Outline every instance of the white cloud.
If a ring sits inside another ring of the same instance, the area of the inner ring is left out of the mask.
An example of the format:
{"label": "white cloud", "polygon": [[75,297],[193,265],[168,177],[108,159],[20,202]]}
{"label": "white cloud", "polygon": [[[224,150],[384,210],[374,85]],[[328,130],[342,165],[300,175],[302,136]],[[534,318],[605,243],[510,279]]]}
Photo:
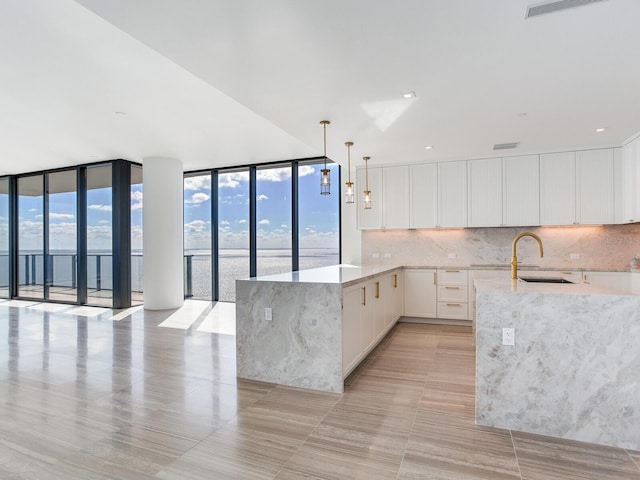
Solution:
{"label": "white cloud", "polygon": [[263,194],[259,194],[258,196],[257,194],[257,201],[268,200],[269,198],[268,196]]}
{"label": "white cloud", "polygon": [[199,233],[203,232],[207,230],[207,222],[200,220],[194,220],[185,224],[184,227],[185,234]]}
{"label": "white cloud", "polygon": [[259,221],[258,224],[262,225],[266,225],[270,224],[270,223],[269,219],[263,219]]}
{"label": "white cloud", "polygon": [[135,192],[131,192],[131,209],[132,211],[139,210],[143,208],[143,192],[139,191],[133,191]]}
{"label": "white cloud", "polygon": [[105,205],[99,204],[101,205],[94,204],[96,205],[90,205],[86,208],[93,210],[104,211],[111,211],[112,209],[111,205]]}
{"label": "white cloud", "polygon": [[185,204],[197,206],[204,202],[206,202],[211,197],[207,194],[202,192],[197,192],[193,194],[192,195],[190,200],[185,200]]}
{"label": "white cloud", "polygon": [[315,168],[311,166],[307,165],[302,165],[298,167],[298,176],[301,177],[309,175],[315,173]]}
{"label": "white cloud", "polygon": [[32,212],[36,212],[40,210],[36,208],[32,208],[27,211]]}
{"label": "white cloud", "polygon": [[206,175],[207,176],[188,177],[184,179],[184,189],[192,191],[211,190],[211,175]]}
{"label": "white cloud", "polygon": [[291,178],[291,170],[290,166],[285,168],[273,168],[262,170],[257,170],[257,181],[264,181],[279,182],[287,180]]}
{"label": "white cloud", "polygon": [[101,225],[109,225],[110,223],[110,221],[106,220],[100,220],[98,223]]}
{"label": "white cloud", "polygon": [[49,219],[52,220],[52,219],[59,220],[57,219],[74,220],[76,215],[72,214],[58,213],[50,212],[49,215]]}
{"label": "white cloud", "polygon": [[242,171],[244,172],[220,173],[218,179],[218,184],[221,189],[225,187],[230,188],[235,188],[239,186],[241,182],[249,182],[249,171]]}
{"label": "white cloud", "polygon": [[288,225],[284,224],[280,224],[282,225],[279,227],[284,228],[288,228]]}
{"label": "white cloud", "polygon": [[225,220],[223,220],[219,222],[221,223],[219,224],[224,225],[230,225],[230,222]]}
{"label": "white cloud", "polygon": [[244,224],[248,221],[245,219],[241,219],[236,223],[240,224]]}

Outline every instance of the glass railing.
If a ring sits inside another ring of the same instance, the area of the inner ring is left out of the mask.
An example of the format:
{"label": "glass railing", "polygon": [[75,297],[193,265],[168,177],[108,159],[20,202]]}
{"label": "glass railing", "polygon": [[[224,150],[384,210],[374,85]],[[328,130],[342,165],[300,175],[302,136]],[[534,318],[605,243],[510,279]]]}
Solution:
{"label": "glass railing", "polygon": [[[77,288],[78,279],[77,262],[78,254],[51,254],[47,256],[47,284],[51,287],[69,288],[73,289]],[[112,254],[88,254],[87,259],[87,289],[95,291],[112,291],[113,280],[112,269]],[[44,284],[43,254],[20,254],[18,258],[18,286],[35,286]],[[143,293],[143,254],[132,254],[131,259],[131,289],[132,293]],[[187,299],[193,296],[193,255],[184,255],[184,294]],[[8,288],[9,276],[9,254],[0,255],[0,288]]]}

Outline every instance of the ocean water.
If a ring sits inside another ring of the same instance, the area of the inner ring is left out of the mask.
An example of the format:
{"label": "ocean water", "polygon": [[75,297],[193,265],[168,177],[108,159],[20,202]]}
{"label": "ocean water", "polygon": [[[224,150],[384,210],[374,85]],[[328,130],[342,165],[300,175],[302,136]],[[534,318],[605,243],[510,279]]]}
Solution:
{"label": "ocean water", "polygon": [[[245,249],[226,249],[219,252],[219,294],[222,301],[235,301],[235,279],[249,278],[249,251]],[[187,250],[184,255],[192,255],[192,298],[210,300],[212,295],[211,253],[207,250]],[[258,249],[258,275],[263,276],[291,271],[291,250],[283,249]],[[51,254],[52,283],[57,286],[75,287],[74,266],[77,259],[74,253],[58,251]],[[99,262],[101,286],[104,290],[112,287],[111,252],[90,252],[88,258],[88,288],[97,288],[97,271]],[[338,249],[300,249],[298,267],[302,270],[338,264],[340,259]],[[26,256],[22,254],[19,259],[19,280],[21,285],[27,282],[43,285],[43,256],[36,252],[29,252]],[[133,252],[131,260],[132,276],[132,292],[143,292],[143,268],[141,252]],[[0,289],[6,289],[8,282],[8,255],[0,256]],[[0,291],[0,297],[5,295]]]}
{"label": "ocean water", "polygon": [[[234,250],[221,250],[219,257],[219,296],[221,301],[235,301],[235,279],[249,278],[249,251],[242,249]],[[207,251],[199,251],[195,250],[184,252],[192,255],[192,271],[193,283],[192,288],[193,298],[200,299],[212,299],[211,254]],[[291,250],[259,249],[257,261],[258,275],[263,276],[291,271]],[[332,265],[337,265],[339,261],[339,253],[337,249],[300,249],[299,258],[299,264],[300,270]]]}

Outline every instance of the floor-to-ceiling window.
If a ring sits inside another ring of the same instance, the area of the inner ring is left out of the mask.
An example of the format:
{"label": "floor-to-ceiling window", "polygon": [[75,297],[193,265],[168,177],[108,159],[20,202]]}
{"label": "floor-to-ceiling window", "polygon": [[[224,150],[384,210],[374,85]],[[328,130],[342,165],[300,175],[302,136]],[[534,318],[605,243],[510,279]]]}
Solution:
{"label": "floor-to-ceiling window", "polygon": [[136,165],[131,165],[131,201],[130,205],[131,211],[131,297],[133,305],[143,304],[143,202],[143,171],[142,166]]}
{"label": "floor-to-ceiling window", "polygon": [[235,302],[235,280],[241,278],[248,278],[250,274],[250,261],[249,250],[250,244],[249,229],[249,172],[247,168],[239,170],[229,171],[222,171],[218,173],[218,205],[219,273],[219,301]]}
{"label": "floor-to-ceiling window", "polygon": [[298,168],[298,180],[299,184],[298,195],[299,230],[299,270],[340,264],[340,199],[339,190],[344,187],[339,184],[339,166],[335,164],[327,164],[332,181],[332,195],[319,195],[320,185],[318,176],[319,164],[300,164]]}
{"label": "floor-to-ceiling window", "polygon": [[74,168],[73,170],[59,171],[46,174],[46,200],[45,205],[47,210],[45,230],[47,236],[45,298],[53,300],[76,303],[78,299],[77,280],[77,188],[76,182],[77,173]]}
{"label": "floor-to-ceiling window", "polygon": [[10,294],[9,290],[10,274],[9,251],[9,177],[0,178],[0,298],[8,298]]}
{"label": "floor-to-ceiling window", "polygon": [[91,166],[87,168],[87,229],[86,233],[87,239],[87,304],[111,306],[113,295],[112,255],[112,168],[110,164]]}
{"label": "floor-to-ceiling window", "polygon": [[256,198],[257,235],[256,239],[257,251],[257,275],[262,276],[292,271],[292,202],[291,198],[292,192],[291,183],[292,165],[285,166],[272,166],[261,168],[257,171]]}
{"label": "floor-to-ceiling window", "polygon": [[[231,302],[235,301],[235,280],[255,274],[262,276],[340,263],[340,170],[338,164],[328,164],[335,185],[331,195],[320,195],[320,162],[316,159],[312,161],[294,161],[251,167],[241,167],[185,174],[184,186],[185,228],[185,255],[191,264],[185,283],[185,289],[192,292],[194,298],[212,299]],[[192,286],[188,282],[189,272],[192,277]],[[207,288],[197,288],[198,283],[204,284]]]}
{"label": "floor-to-ceiling window", "polygon": [[186,176],[184,180],[184,216],[185,294],[193,298],[210,300],[212,296],[212,261],[211,236],[212,232],[211,215],[212,208],[211,187],[211,173]]}
{"label": "floor-to-ceiling window", "polygon": [[18,296],[26,298],[44,299],[44,178],[42,174],[19,177],[17,181],[18,209]]}

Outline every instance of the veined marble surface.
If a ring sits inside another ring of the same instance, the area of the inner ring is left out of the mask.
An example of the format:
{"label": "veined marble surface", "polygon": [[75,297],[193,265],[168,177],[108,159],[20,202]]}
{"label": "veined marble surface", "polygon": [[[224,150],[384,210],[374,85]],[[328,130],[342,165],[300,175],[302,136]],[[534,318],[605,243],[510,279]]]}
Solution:
{"label": "veined marble surface", "polygon": [[251,278],[246,281],[259,282],[266,281],[273,282],[302,283],[333,284],[338,284],[345,287],[385,274],[401,267],[388,265],[382,266],[371,265],[367,266],[356,266],[343,264],[341,265],[329,266],[294,272],[288,272],[280,274]]}
{"label": "veined marble surface", "polygon": [[[613,293],[591,285],[541,284],[524,284],[487,273],[476,273],[476,420],[479,424],[633,449],[640,450],[640,325],[640,296]],[[502,346],[502,330],[506,327],[515,328],[515,346]]]}
{"label": "veined marble surface", "polygon": [[[337,393],[343,393],[342,358],[341,352],[342,340],[342,286],[338,283],[308,283],[276,281],[257,281],[253,280],[236,280],[236,325],[237,377]],[[265,321],[265,307],[272,307],[272,321]]]}

